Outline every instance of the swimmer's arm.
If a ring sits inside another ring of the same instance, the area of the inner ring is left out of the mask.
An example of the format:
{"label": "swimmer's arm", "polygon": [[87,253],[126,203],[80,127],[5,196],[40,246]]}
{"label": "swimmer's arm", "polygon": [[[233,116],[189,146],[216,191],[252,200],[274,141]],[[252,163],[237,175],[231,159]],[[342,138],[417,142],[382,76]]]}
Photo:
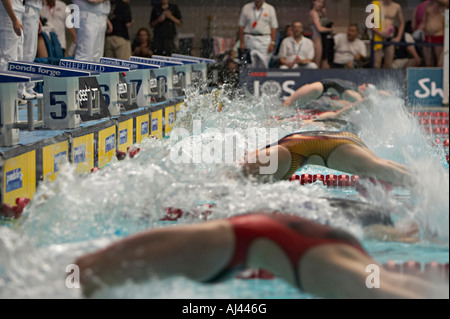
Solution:
{"label": "swimmer's arm", "polygon": [[356,91],[352,90],[346,90],[343,94],[345,100],[349,101],[350,102],[356,102],[360,101],[364,99],[360,93]]}
{"label": "swimmer's arm", "polygon": [[322,113],[318,116],[320,119],[331,118],[342,118],[346,116],[351,112],[357,109],[363,105],[368,99],[365,98],[360,101],[354,102],[335,112],[326,112]]}
{"label": "swimmer's arm", "polygon": [[364,228],[364,234],[366,238],[378,240],[383,241],[388,241],[401,242],[414,243],[419,241],[419,231],[418,227],[414,227],[407,229],[402,229],[397,227],[378,224],[374,225],[371,225]]}
{"label": "swimmer's arm", "polygon": [[378,93],[382,95],[384,95],[390,97],[393,95],[387,91],[383,90],[378,90]]}

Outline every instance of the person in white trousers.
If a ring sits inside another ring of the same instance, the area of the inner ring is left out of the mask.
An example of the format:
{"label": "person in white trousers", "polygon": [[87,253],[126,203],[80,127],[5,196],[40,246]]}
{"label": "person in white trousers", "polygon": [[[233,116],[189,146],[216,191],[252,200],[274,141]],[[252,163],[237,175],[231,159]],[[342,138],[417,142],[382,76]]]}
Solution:
{"label": "person in white trousers", "polygon": [[242,50],[246,49],[250,50],[251,62],[248,66],[250,68],[268,68],[272,57],[276,41],[278,22],[276,12],[274,7],[263,0],[254,0],[254,2],[247,3],[242,7],[239,22],[240,49]]}
{"label": "person in white trousers", "polygon": [[73,4],[78,6],[80,11],[80,21],[79,28],[76,28],[77,34],[77,47],[75,55],[75,59],[93,62],[99,62],[104,53],[105,33],[107,29],[107,18],[110,11],[110,0],[72,0]]}
{"label": "person in white trousers", "polygon": [[[40,17],[40,11],[42,8],[42,0],[25,0],[25,11],[22,19],[22,23],[24,28],[23,33],[23,46],[18,46],[19,53],[18,54],[18,59],[27,62],[33,62],[36,57],[38,34],[41,28]],[[42,98],[42,94],[34,91],[35,84],[31,82],[26,83],[18,83],[18,95],[20,99],[29,100],[36,98]]]}
{"label": "person in white trousers", "polygon": [[[23,30],[22,19],[25,9],[22,0],[1,0],[0,11],[0,71],[6,71],[8,68],[8,61],[17,61],[19,52],[17,48],[23,46]],[[25,104],[27,101],[19,99],[19,104]]]}
{"label": "person in white trousers", "polygon": [[9,61],[18,61],[18,51],[17,49],[22,42],[22,36],[23,32],[22,19],[25,9],[22,0],[1,0],[2,4],[0,8],[0,71],[7,71]]}

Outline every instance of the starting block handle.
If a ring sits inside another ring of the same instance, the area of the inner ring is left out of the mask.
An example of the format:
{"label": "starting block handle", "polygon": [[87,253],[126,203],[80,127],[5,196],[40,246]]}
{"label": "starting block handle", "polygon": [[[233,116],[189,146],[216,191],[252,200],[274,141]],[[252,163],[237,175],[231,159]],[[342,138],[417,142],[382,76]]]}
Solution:
{"label": "starting block handle", "polygon": [[[90,90],[88,94],[88,100],[87,104],[88,106],[87,110],[79,109],[75,110],[74,113],[77,114],[82,114],[86,113],[90,116],[100,113],[100,91],[98,90],[94,92]],[[93,98],[94,93],[95,94],[95,98]]]}
{"label": "starting block handle", "polygon": [[33,109],[34,107],[33,102],[32,100],[28,100],[27,103],[27,111],[28,129],[29,131],[33,131],[34,129],[34,120]]}
{"label": "starting block handle", "polygon": [[158,84],[158,98],[161,98],[165,96],[165,84],[166,86],[165,79],[163,78],[159,78],[158,81],[157,86]]}
{"label": "starting block handle", "polygon": [[132,104],[137,102],[137,83],[135,82],[130,82],[132,83],[127,83],[127,93],[128,101],[127,101],[129,105],[133,105]]}

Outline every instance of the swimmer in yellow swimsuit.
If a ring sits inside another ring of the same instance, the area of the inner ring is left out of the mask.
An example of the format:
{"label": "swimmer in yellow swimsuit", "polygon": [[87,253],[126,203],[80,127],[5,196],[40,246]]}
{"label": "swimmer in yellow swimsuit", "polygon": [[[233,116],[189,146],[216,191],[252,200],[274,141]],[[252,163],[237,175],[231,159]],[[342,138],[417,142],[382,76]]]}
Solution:
{"label": "swimmer in yellow swimsuit", "polygon": [[364,177],[371,177],[392,184],[403,186],[412,186],[413,178],[406,166],[389,160],[378,158],[364,143],[359,137],[352,133],[346,132],[311,131],[290,134],[279,141],[249,155],[243,165],[244,174],[261,177],[265,179],[284,180],[289,179],[293,173],[305,164],[318,165]]}

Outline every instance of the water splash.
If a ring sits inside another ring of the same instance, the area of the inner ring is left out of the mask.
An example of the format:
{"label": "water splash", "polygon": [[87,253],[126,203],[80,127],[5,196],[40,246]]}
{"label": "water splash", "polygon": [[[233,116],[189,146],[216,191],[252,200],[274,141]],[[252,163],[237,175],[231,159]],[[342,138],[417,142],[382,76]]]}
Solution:
{"label": "water splash", "polygon": [[[140,145],[141,151],[135,158],[122,161],[114,159],[110,165],[93,174],[78,176],[72,163],[63,166],[54,182],[46,181],[40,184],[21,221],[12,227],[0,227],[0,297],[80,298],[79,291],[69,290],[64,286],[65,267],[79,255],[103,246],[115,239],[147,229],[174,224],[161,221],[165,214],[165,207],[175,207],[194,212],[203,202],[213,203],[212,214],[207,218],[214,219],[257,210],[281,210],[347,229],[363,241],[362,227],[336,215],[337,211],[322,196],[349,196],[338,193],[318,184],[303,187],[287,181],[261,185],[250,179],[239,178],[237,163],[175,163],[169,158],[181,143],[197,150],[208,146],[215,137],[208,130],[213,129],[223,133],[218,141],[225,143],[228,137],[226,129],[242,130],[244,138],[248,138],[246,128],[263,129],[267,137],[263,144],[272,142],[269,131],[277,128],[277,138],[293,132],[324,128],[318,124],[305,124],[300,121],[275,121],[274,116],[287,117],[295,114],[272,97],[250,98],[244,96],[230,101],[221,91],[205,95],[190,91],[179,113],[173,129],[186,129],[190,135],[180,141],[169,139],[144,139]],[[383,191],[376,185],[368,185],[371,197],[363,198],[353,192],[357,199],[380,204],[416,220],[442,242],[446,243],[448,260],[448,170],[442,167],[443,150],[432,147],[415,119],[411,117],[402,99],[395,95],[387,100],[373,97],[374,107],[362,109],[352,114],[349,119],[361,127],[360,136],[378,156],[409,165],[420,183],[403,202],[396,201],[396,194]],[[251,285],[234,280],[217,288],[202,288],[181,278],[175,278],[137,285],[132,283],[99,295],[122,298],[137,296],[139,291],[152,298],[163,298],[197,296],[199,290],[207,298],[247,298],[267,296],[267,290],[249,291],[241,286]],[[268,290],[279,291],[276,295],[307,298],[312,296],[293,292],[282,283],[278,282]],[[391,247],[396,254],[402,249],[382,243],[375,247],[369,243],[368,247],[375,253]],[[191,215],[178,219],[178,224],[201,222],[200,216]],[[193,137],[195,120],[202,123],[197,141]],[[328,169],[304,166],[304,170],[319,169],[319,173],[328,173]],[[407,258],[415,258],[415,250],[408,250]],[[427,247],[427,240],[420,244]],[[218,112],[221,102],[223,111]]]}

